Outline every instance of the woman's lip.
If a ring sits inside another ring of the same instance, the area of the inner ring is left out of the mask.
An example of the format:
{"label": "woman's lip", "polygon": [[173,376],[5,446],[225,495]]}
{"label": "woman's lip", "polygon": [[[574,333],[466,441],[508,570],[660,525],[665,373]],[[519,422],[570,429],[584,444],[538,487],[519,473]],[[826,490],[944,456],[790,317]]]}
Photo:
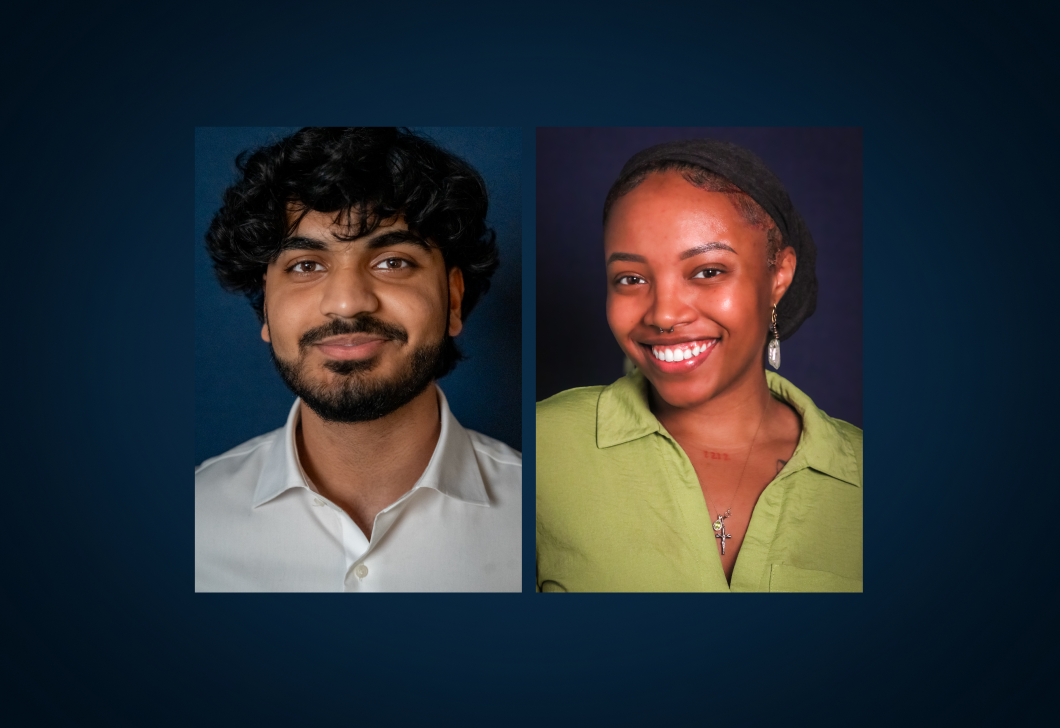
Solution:
{"label": "woman's lip", "polygon": [[[654,367],[661,372],[671,374],[680,374],[689,372],[701,366],[710,356],[720,343],[720,339],[701,339],[695,341],[708,341],[708,349],[689,359],[669,362],[658,359],[653,355],[651,345],[640,344],[648,365]],[[678,344],[668,344],[673,347]]]}
{"label": "woman's lip", "polygon": [[366,359],[374,356],[387,341],[386,339],[370,339],[354,343],[343,343],[339,342],[331,343],[326,342],[314,345],[326,358],[337,360],[349,360]]}
{"label": "woman's lip", "polygon": [[685,336],[680,338],[675,338],[655,337],[637,341],[639,344],[650,347],[655,346],[670,347],[679,346],[683,344],[691,344],[698,341],[700,342],[709,341],[718,337],[708,337],[690,338]]}

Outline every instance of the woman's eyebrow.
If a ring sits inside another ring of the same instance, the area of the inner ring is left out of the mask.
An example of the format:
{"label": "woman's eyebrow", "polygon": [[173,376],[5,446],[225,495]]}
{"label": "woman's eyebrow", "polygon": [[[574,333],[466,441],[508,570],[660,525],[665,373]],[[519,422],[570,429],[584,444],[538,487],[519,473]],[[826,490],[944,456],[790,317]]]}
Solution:
{"label": "woman's eyebrow", "polygon": [[728,245],[718,242],[711,242],[688,249],[682,252],[679,257],[680,260],[685,260],[703,253],[715,250],[726,250],[735,254],[737,252]]}
{"label": "woman's eyebrow", "polygon": [[613,262],[620,261],[625,261],[642,263],[646,263],[646,257],[636,254],[616,252],[609,257],[606,264],[609,265]]}

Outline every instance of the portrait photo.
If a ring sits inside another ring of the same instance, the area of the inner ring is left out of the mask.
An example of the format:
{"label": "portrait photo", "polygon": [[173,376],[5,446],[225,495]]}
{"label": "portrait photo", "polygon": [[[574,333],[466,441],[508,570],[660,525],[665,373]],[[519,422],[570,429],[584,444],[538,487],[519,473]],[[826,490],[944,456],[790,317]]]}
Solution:
{"label": "portrait photo", "polygon": [[862,591],[862,132],[860,128],[539,128],[537,132],[537,353],[537,582],[539,591]]}
{"label": "portrait photo", "polygon": [[196,128],[195,132],[195,341],[196,591],[519,591],[521,575],[521,127]]}

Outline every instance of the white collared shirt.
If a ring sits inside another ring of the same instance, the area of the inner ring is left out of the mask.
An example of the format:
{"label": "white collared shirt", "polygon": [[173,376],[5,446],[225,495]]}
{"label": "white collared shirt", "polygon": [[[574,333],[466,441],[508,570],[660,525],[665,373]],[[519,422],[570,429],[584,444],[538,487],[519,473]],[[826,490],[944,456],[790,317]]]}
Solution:
{"label": "white collared shirt", "polygon": [[452,414],[439,387],[441,432],[428,466],[411,490],[376,516],[370,541],[342,509],[316,493],[299,464],[295,439],[301,403],[295,400],[285,427],[253,439],[203,463],[195,469],[195,591],[382,592],[421,591],[521,591],[521,455],[503,443],[462,427]]}

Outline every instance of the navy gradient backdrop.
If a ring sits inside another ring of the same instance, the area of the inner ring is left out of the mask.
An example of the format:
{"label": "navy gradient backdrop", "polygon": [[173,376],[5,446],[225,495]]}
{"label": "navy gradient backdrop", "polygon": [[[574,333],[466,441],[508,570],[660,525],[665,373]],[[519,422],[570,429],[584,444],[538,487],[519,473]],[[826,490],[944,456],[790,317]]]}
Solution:
{"label": "navy gradient backdrop", "polygon": [[607,324],[605,312],[606,283],[604,274],[601,216],[605,196],[625,162],[637,151],[660,142],[699,137],[715,137],[742,145],[757,153],[782,181],[810,229],[818,249],[817,270],[819,289],[816,311],[782,347],[781,373],[811,397],[828,414],[862,427],[862,137],[861,128],[541,128],[537,130],[537,369],[536,396],[539,401],[571,387],[608,384],[622,375],[623,356]]}
{"label": "navy gradient backdrop", "polygon": [[[245,297],[224,292],[217,282],[204,246],[204,235],[221,202],[222,191],[236,179],[235,158],[240,151],[270,143],[296,131],[297,127],[255,128],[197,128],[195,131],[195,464],[219,454],[251,438],[283,426],[294,397],[275,372],[255,315]],[[501,262],[488,292],[477,305],[456,342],[467,358],[440,383],[459,422],[521,450],[520,386],[521,368],[521,179],[522,129],[518,127],[415,127],[411,129],[468,161],[484,178],[491,198],[487,222],[496,230]]]}

